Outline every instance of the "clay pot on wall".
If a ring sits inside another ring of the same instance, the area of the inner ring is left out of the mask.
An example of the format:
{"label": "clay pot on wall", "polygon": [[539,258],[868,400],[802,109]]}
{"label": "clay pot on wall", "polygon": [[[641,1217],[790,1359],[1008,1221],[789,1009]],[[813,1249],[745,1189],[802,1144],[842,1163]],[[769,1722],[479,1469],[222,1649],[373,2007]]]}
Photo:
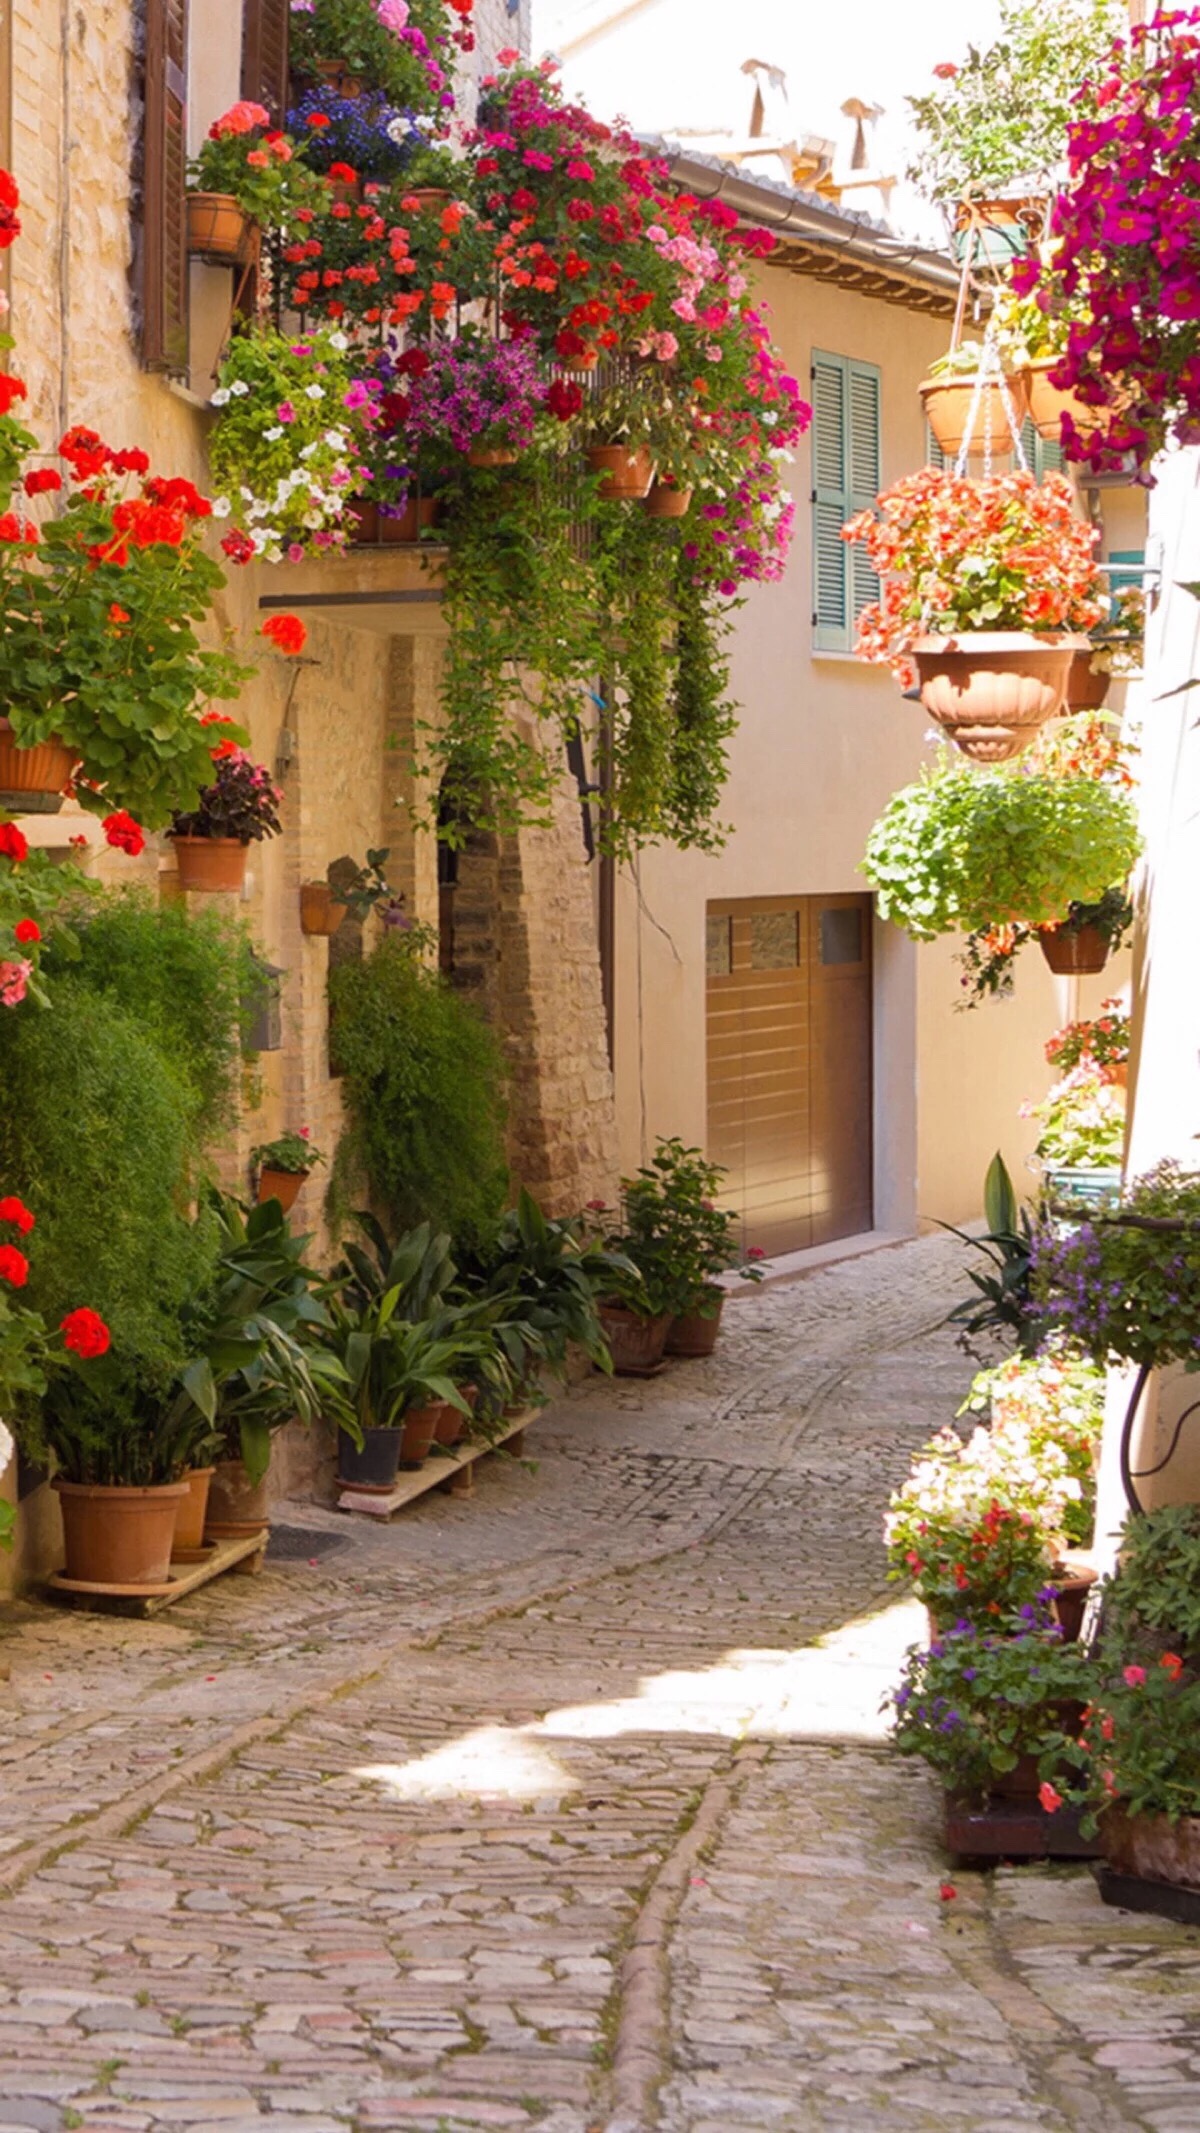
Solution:
{"label": "clay pot on wall", "polygon": [[252,252],[254,224],[233,195],[196,191],[187,195],[187,237],[189,254],[211,264],[233,266],[246,265]]}
{"label": "clay pot on wall", "polygon": [[949,637],[921,636],[914,641],[913,656],[918,669],[920,701],[960,750],[976,761],[1000,762],[1020,753],[1040,727],[1063,708],[1072,656],[1088,641],[1069,634],[1047,635],[1015,632],[965,632]]}
{"label": "clay pot on wall", "polygon": [[479,469],[493,469],[502,468],[516,464],[519,456],[516,451],[506,448],[492,448],[477,446],[470,449],[467,455],[469,465]]}
{"label": "clay pot on wall", "polygon": [[338,931],[347,914],[348,905],[338,901],[328,882],[311,882],[300,885],[300,913],[302,930],[306,935],[316,937],[331,936]]}
{"label": "clay pot on wall", "polygon": [[274,1198],[278,1201],[284,1213],[288,1213],[294,1204],[308,1173],[283,1171],[264,1165],[258,1173],[257,1198],[260,1205]]}
{"label": "clay pot on wall", "polygon": [[658,479],[653,484],[645,499],[646,516],[659,519],[680,519],[686,516],[691,504],[694,492],[690,487],[675,486]]}
{"label": "clay pot on wall", "polygon": [[62,805],[63,789],[70,781],[78,760],[73,752],[55,737],[29,748],[17,745],[9,720],[0,717],[0,804],[12,804],[12,812],[57,813]]}
{"label": "clay pot on wall", "polygon": [[245,883],[248,847],[237,839],[192,837],[176,835],[171,840],[175,851],[180,887],[188,891],[211,893],[240,893]]}
{"label": "clay pot on wall", "polygon": [[188,1493],[187,1482],[141,1487],[72,1484],[57,1476],[52,1484],[61,1501],[66,1559],[65,1576],[73,1582],[111,1588],[163,1584],[168,1580],[178,1507]]}
{"label": "clay pot on wall", "polygon": [[653,482],[655,469],[652,453],[646,447],[634,450],[620,444],[588,447],[585,457],[592,472],[604,475],[597,492],[601,500],[638,500],[646,498]]}
{"label": "clay pot on wall", "polygon": [[401,513],[393,515],[381,512],[379,518],[379,540],[385,544],[411,544],[418,541],[423,530],[431,530],[439,518],[441,507],[437,497],[410,497]]}
{"label": "clay pot on wall", "polygon": [[375,545],[380,539],[380,520],[378,504],[371,499],[351,499],[347,507],[347,513],[351,523],[350,540],[352,545]]}

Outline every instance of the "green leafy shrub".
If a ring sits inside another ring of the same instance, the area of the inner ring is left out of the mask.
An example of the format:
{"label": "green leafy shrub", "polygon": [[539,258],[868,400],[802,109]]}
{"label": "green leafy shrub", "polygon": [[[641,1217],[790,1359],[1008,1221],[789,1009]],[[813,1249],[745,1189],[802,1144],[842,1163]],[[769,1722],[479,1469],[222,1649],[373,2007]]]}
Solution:
{"label": "green leafy shrub", "polygon": [[1062,920],[1073,902],[1095,903],[1127,875],[1141,847],[1134,809],[1127,793],[1094,778],[944,766],[896,793],[870,832],[863,871],[877,893],[880,913],[920,941],[1017,922],[1036,926]]}
{"label": "green leafy shrub", "polygon": [[476,1012],[419,961],[419,948],[402,934],[392,932],[360,963],[345,963],[331,975],[332,1033],[337,1064],[342,1073],[349,1126],[337,1153],[333,1184],[334,1205],[344,1205],[351,1183],[363,1176],[382,1215],[397,1230],[427,1219],[456,1236],[487,1233],[498,1219],[505,1197],[503,1066],[498,1042]]}

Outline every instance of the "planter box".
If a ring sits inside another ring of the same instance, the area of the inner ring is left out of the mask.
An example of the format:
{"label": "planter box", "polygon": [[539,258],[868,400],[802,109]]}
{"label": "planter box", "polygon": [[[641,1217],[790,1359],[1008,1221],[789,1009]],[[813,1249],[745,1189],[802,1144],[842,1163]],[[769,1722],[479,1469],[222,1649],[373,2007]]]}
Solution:
{"label": "planter box", "polygon": [[1059,1858],[1092,1859],[1102,1856],[1100,1837],[1086,1838],[1080,1834],[1078,1814],[1066,1808],[1048,1814],[1035,1799],[993,1799],[979,1806],[945,1797],[944,1841],[948,1850],[964,1858]]}

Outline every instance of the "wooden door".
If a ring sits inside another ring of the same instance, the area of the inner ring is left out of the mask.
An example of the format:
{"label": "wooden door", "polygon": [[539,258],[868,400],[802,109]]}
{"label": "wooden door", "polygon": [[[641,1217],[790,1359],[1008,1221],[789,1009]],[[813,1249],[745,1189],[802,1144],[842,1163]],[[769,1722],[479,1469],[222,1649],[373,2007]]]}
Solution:
{"label": "wooden door", "polygon": [[870,898],[851,895],[822,898],[780,897],[712,903],[707,912],[708,1153],[729,1172],[724,1199],[742,1216],[744,1244],[775,1254],[867,1230],[872,1226]]}

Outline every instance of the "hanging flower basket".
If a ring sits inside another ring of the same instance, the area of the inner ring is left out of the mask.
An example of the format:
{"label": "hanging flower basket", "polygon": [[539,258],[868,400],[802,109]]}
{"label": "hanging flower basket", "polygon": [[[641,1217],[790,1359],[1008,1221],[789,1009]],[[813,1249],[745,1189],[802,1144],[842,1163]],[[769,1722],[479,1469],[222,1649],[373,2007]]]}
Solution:
{"label": "hanging flower basket", "polygon": [[694,492],[691,487],[676,487],[656,479],[645,499],[646,514],[651,518],[664,519],[680,519],[685,517],[691,505]]}
{"label": "hanging flower basket", "polygon": [[55,737],[31,748],[17,745],[9,720],[0,718],[0,805],[8,805],[18,812],[57,812],[61,806],[64,791],[78,765],[77,756]]}
{"label": "hanging flower basket", "polygon": [[271,1200],[276,1200],[285,1214],[292,1208],[306,1179],[307,1173],[295,1171],[283,1171],[265,1165],[259,1170],[257,1186],[257,1201],[261,1206]]}
{"label": "hanging flower basket", "polygon": [[651,488],[655,471],[653,457],[648,448],[633,449],[620,445],[590,446],[585,454],[591,471],[604,476],[597,493],[602,500],[640,500],[646,498]]}
{"label": "hanging flower basket", "polygon": [[191,255],[213,264],[233,266],[246,264],[251,256],[254,226],[234,195],[197,191],[188,194],[188,250]]}
{"label": "hanging flower basket", "polygon": [[1044,957],[1052,972],[1060,976],[1093,975],[1103,972],[1108,962],[1112,946],[1109,936],[1098,926],[1086,924],[1077,928],[1043,926],[1038,929],[1038,936]]}
{"label": "hanging flower basket", "polygon": [[248,847],[238,839],[220,837],[204,838],[176,834],[173,838],[180,884],[184,890],[211,893],[240,893],[245,883]]}
{"label": "hanging flower basket", "polygon": [[1048,202],[1045,198],[1020,196],[962,201],[956,211],[951,241],[955,258],[961,262],[967,257],[973,229],[975,233],[973,258],[1003,270],[1015,259],[1028,253],[1044,227]]}
{"label": "hanging flower basket", "polygon": [[[1027,372],[1008,375],[1003,384],[998,380],[986,382],[979,394],[968,450],[971,457],[982,456],[988,441],[994,455],[1012,450],[1011,429],[1004,396],[1006,389],[1015,423],[1019,429],[1027,413],[1029,404]],[[966,437],[977,389],[974,376],[928,377],[919,388],[925,414],[939,447],[947,458],[956,458]]]}
{"label": "hanging flower basket", "polygon": [[347,914],[348,906],[337,899],[328,882],[314,882],[302,883],[300,891],[300,911],[302,932],[310,937],[330,937],[338,931]]}
{"label": "hanging flower basket", "polygon": [[1088,641],[1067,633],[1041,635],[1019,631],[965,632],[955,636],[920,636],[913,643],[912,655],[918,670],[921,703],[961,751],[978,762],[999,763],[1021,752],[1039,728],[1063,708],[1072,657]]}

